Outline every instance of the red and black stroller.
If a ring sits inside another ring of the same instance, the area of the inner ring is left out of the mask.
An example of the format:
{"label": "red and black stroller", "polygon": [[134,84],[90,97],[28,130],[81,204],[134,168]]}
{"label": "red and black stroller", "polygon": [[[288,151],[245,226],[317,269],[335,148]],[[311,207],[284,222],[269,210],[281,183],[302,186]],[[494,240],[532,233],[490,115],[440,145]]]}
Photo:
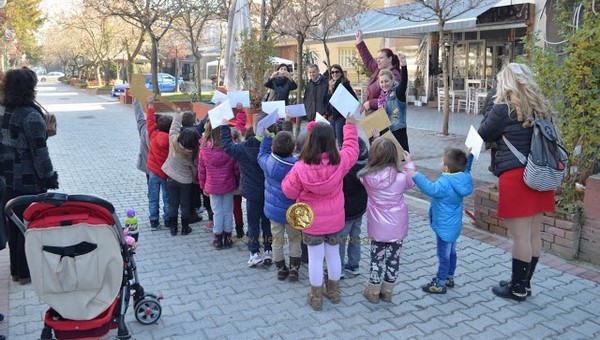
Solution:
{"label": "red and black stroller", "polygon": [[[7,217],[17,224],[25,236],[26,254],[34,292],[51,307],[45,314],[41,339],[53,339],[53,334],[58,339],[74,339],[103,337],[112,329],[118,328],[117,339],[129,339],[131,335],[125,323],[125,316],[132,293],[135,317],[141,324],[154,324],[161,316],[160,296],[145,293],[138,281],[133,249],[126,244],[122,227],[111,203],[98,197],[86,195],[70,195],[58,193],[46,193],[41,195],[20,196],[9,201],[6,206]],[[18,207],[26,207],[22,221],[13,211]]]}

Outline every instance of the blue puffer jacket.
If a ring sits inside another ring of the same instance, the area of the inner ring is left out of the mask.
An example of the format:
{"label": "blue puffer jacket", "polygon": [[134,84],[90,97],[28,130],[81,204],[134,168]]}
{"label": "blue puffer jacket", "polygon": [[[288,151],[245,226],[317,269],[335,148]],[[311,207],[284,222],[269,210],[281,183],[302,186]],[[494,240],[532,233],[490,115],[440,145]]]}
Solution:
{"label": "blue puffer jacket", "polygon": [[473,192],[473,181],[470,173],[473,155],[469,155],[466,168],[463,172],[451,173],[444,173],[434,182],[430,182],[423,174],[419,173],[412,179],[421,191],[432,198],[429,212],[430,224],[436,235],[446,242],[455,242],[458,238],[460,234],[462,226],[463,204],[463,198]]}
{"label": "blue puffer jacket", "polygon": [[238,144],[233,143],[231,135],[231,128],[227,125],[221,125],[221,137],[224,151],[238,162],[240,169],[241,176],[240,181],[240,187],[241,195],[248,200],[256,201],[260,201],[264,200],[264,185],[265,179],[264,174],[257,161],[257,159],[261,143],[254,137],[249,138]]}
{"label": "blue puffer jacket", "polygon": [[265,178],[265,193],[264,212],[266,217],[278,223],[286,223],[286,212],[289,206],[296,202],[294,200],[288,199],[283,192],[281,185],[283,180],[296,162],[298,158],[294,155],[287,157],[280,157],[271,153],[272,141],[272,137],[266,136],[261,143],[260,150],[258,157],[258,163],[264,172]]}

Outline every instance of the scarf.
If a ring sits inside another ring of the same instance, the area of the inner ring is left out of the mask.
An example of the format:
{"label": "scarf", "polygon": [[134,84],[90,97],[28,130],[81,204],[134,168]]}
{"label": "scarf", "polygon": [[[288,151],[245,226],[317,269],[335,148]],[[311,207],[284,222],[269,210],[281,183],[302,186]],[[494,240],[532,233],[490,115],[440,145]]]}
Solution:
{"label": "scarf", "polygon": [[385,107],[386,99],[389,93],[388,91],[381,90],[378,99],[378,108],[383,108]]}

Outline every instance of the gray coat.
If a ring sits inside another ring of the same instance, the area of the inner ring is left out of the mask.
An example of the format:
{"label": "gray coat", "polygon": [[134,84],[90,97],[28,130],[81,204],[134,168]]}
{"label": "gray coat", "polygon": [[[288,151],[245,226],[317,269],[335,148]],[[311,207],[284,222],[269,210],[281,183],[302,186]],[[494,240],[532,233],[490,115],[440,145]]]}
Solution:
{"label": "gray coat", "polygon": [[147,162],[149,146],[149,142],[145,116],[140,102],[136,100],[133,105],[138,131],[140,138],[140,144],[136,167],[137,165],[137,169],[147,174],[150,174],[150,172],[147,168]]}

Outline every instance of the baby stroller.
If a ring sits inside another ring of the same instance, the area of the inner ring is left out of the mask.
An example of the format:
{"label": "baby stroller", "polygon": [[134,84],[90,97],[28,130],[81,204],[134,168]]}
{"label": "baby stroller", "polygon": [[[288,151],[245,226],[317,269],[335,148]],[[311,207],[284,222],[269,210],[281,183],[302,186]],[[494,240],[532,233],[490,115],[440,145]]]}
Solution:
{"label": "baby stroller", "polygon": [[[135,251],[126,244],[121,226],[112,204],[100,198],[87,195],[70,195],[58,193],[45,193],[14,198],[7,203],[5,211],[8,217],[17,224],[25,236],[25,249],[34,292],[50,307],[45,314],[41,339],[53,339],[53,332],[57,339],[97,338],[105,335],[112,329],[118,328],[117,339],[128,339],[132,337],[124,321],[132,290],[135,316],[141,324],[153,324],[160,318],[162,310],[160,304],[162,297],[146,293],[139,283],[133,255]],[[22,222],[13,211],[18,207],[26,207]]]}

